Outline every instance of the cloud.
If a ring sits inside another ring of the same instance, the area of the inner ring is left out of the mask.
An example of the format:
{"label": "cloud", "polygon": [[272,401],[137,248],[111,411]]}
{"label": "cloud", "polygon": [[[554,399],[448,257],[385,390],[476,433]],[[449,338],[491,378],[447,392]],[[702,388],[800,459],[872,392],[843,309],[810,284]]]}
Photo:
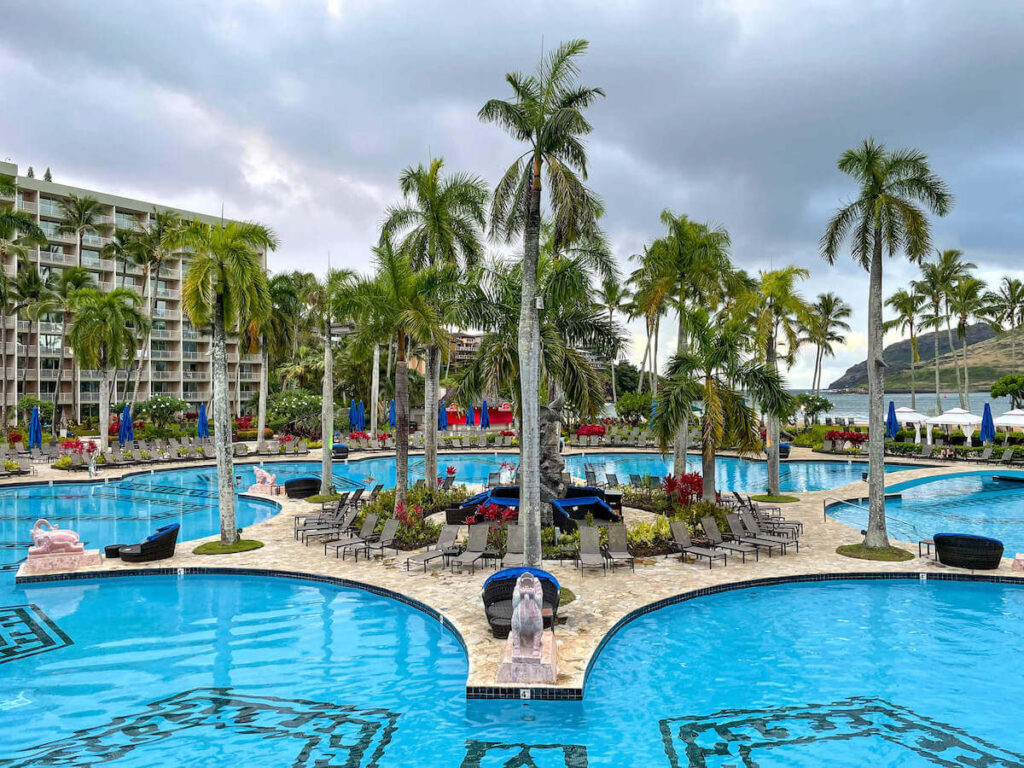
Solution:
{"label": "cloud", "polygon": [[[487,98],[506,95],[505,72],[532,67],[543,47],[577,35],[592,41],[581,77],[608,93],[591,111],[590,184],[607,202],[606,228],[622,262],[661,232],[657,214],[665,207],[729,227],[737,263],[751,271],[792,262],[813,270],[806,294],[837,290],[855,307],[854,328],[864,332],[867,284],[864,272],[847,258],[830,268],[817,256],[817,241],[829,215],[854,187],[834,166],[840,152],[871,135],[893,146],[913,145],[925,151],[958,198],[953,213],[933,225],[936,245],[961,248],[993,279],[1019,265],[1024,183],[1024,100],[1017,98],[1024,61],[1024,13],[1002,0],[875,0],[865,3],[744,0],[696,2],[557,3],[351,2],[344,0],[82,2],[53,0],[11,5],[0,30],[0,75],[5,85],[4,155],[24,166],[51,167],[59,180],[210,212],[264,221],[277,229],[284,246],[271,260],[272,269],[324,269],[326,261],[367,270],[382,211],[396,196],[400,169],[443,154],[450,168],[476,172],[493,183],[518,149],[499,129],[479,122],[475,114]],[[896,261],[887,264],[887,292],[913,277],[913,269]],[[825,379],[860,358],[859,346],[828,362]],[[795,385],[809,383],[809,357],[789,377]],[[671,350],[671,318],[662,324],[661,357]]]}

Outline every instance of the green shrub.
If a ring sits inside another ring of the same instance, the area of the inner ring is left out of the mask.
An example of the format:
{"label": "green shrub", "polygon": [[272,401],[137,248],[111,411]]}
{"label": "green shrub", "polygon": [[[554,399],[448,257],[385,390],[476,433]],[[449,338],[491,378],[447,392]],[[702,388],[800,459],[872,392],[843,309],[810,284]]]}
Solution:
{"label": "green shrub", "polygon": [[311,440],[307,442],[307,447],[312,450],[313,449],[318,449],[322,447],[322,442],[319,440]]}
{"label": "green shrub", "polygon": [[19,468],[18,462],[10,460],[4,460],[4,467],[8,472],[16,470]]}
{"label": "green shrub", "polygon": [[66,469],[71,467],[72,461],[70,456],[64,456],[54,461],[51,466],[56,469]]}

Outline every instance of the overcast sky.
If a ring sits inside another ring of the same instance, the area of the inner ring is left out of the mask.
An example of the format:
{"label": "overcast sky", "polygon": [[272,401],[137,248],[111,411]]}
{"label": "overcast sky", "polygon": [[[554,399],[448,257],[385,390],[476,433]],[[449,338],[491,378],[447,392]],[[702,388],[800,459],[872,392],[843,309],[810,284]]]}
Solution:
{"label": "overcast sky", "polygon": [[[270,259],[271,270],[325,270],[329,250],[332,263],[366,270],[383,208],[396,197],[400,169],[443,155],[449,168],[476,172],[493,184],[517,150],[498,130],[475,117],[486,98],[507,96],[504,73],[533,68],[543,45],[578,36],[591,41],[581,81],[604,88],[608,97],[591,109],[590,184],[607,202],[605,225],[621,262],[661,233],[658,217],[663,208],[726,225],[733,237],[735,262],[752,271],[795,262],[812,270],[805,295],[836,290],[855,306],[854,333],[825,374],[826,383],[863,357],[867,278],[847,260],[828,268],[819,258],[816,244],[829,215],[854,189],[834,167],[839,153],[871,135],[891,146],[912,145],[924,151],[957,197],[953,213],[933,225],[936,246],[962,248],[992,281],[1022,266],[1021,226],[1024,215],[1024,10],[1013,0],[862,2],[725,1],[721,2],[351,2],[347,0],[43,1],[6,4],[0,34],[0,82],[4,83],[0,157],[38,171],[51,166],[55,180],[210,213],[258,220],[276,229],[283,245]],[[889,262],[885,293],[914,276],[911,267]],[[809,384],[811,354],[789,374],[794,387]],[[661,339],[663,358],[675,344],[674,332],[666,328]],[[638,360],[644,348],[637,334],[632,357]]]}

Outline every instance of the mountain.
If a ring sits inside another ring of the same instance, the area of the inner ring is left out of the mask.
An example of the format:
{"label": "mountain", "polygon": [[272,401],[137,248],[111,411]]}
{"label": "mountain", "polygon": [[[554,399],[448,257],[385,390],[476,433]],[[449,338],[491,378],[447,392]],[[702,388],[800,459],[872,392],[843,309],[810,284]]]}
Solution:
{"label": "mountain", "polygon": [[[966,336],[972,389],[987,389],[993,381],[1003,375],[1022,372],[1020,361],[1024,354],[1024,330],[1020,329],[998,336],[987,324],[969,326]],[[886,364],[886,390],[891,391],[910,391],[910,340],[903,340],[884,347],[883,358]],[[916,380],[918,392],[934,388],[934,333],[926,333],[918,338],[918,351],[920,359],[916,367]],[[956,390],[956,376],[946,330],[938,331],[940,379],[942,389]],[[863,361],[847,369],[841,377],[827,386],[834,390],[867,390],[867,363]],[[1015,339],[1017,362],[1011,361],[1011,347]],[[954,333],[953,337],[959,354],[960,342]]]}

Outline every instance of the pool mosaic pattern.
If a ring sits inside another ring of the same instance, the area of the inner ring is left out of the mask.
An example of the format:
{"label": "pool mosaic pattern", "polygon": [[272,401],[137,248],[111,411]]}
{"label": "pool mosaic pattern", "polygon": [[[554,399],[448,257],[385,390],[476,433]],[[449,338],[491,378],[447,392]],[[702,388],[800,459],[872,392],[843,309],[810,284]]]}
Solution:
{"label": "pool mosaic pattern", "polygon": [[611,637],[595,664],[583,702],[467,702],[463,697],[466,668],[462,646],[433,617],[406,605],[349,588],[263,577],[209,576],[110,578],[0,588],[0,603],[17,595],[55,619],[75,643],[30,660],[0,665],[0,767],[204,765],[226,760],[252,768],[263,766],[458,766],[467,768],[620,766],[627,765],[719,768],[839,765],[1024,767],[1019,700],[1024,588],[1010,584],[904,580],[812,582],[733,590],[644,614]]}

